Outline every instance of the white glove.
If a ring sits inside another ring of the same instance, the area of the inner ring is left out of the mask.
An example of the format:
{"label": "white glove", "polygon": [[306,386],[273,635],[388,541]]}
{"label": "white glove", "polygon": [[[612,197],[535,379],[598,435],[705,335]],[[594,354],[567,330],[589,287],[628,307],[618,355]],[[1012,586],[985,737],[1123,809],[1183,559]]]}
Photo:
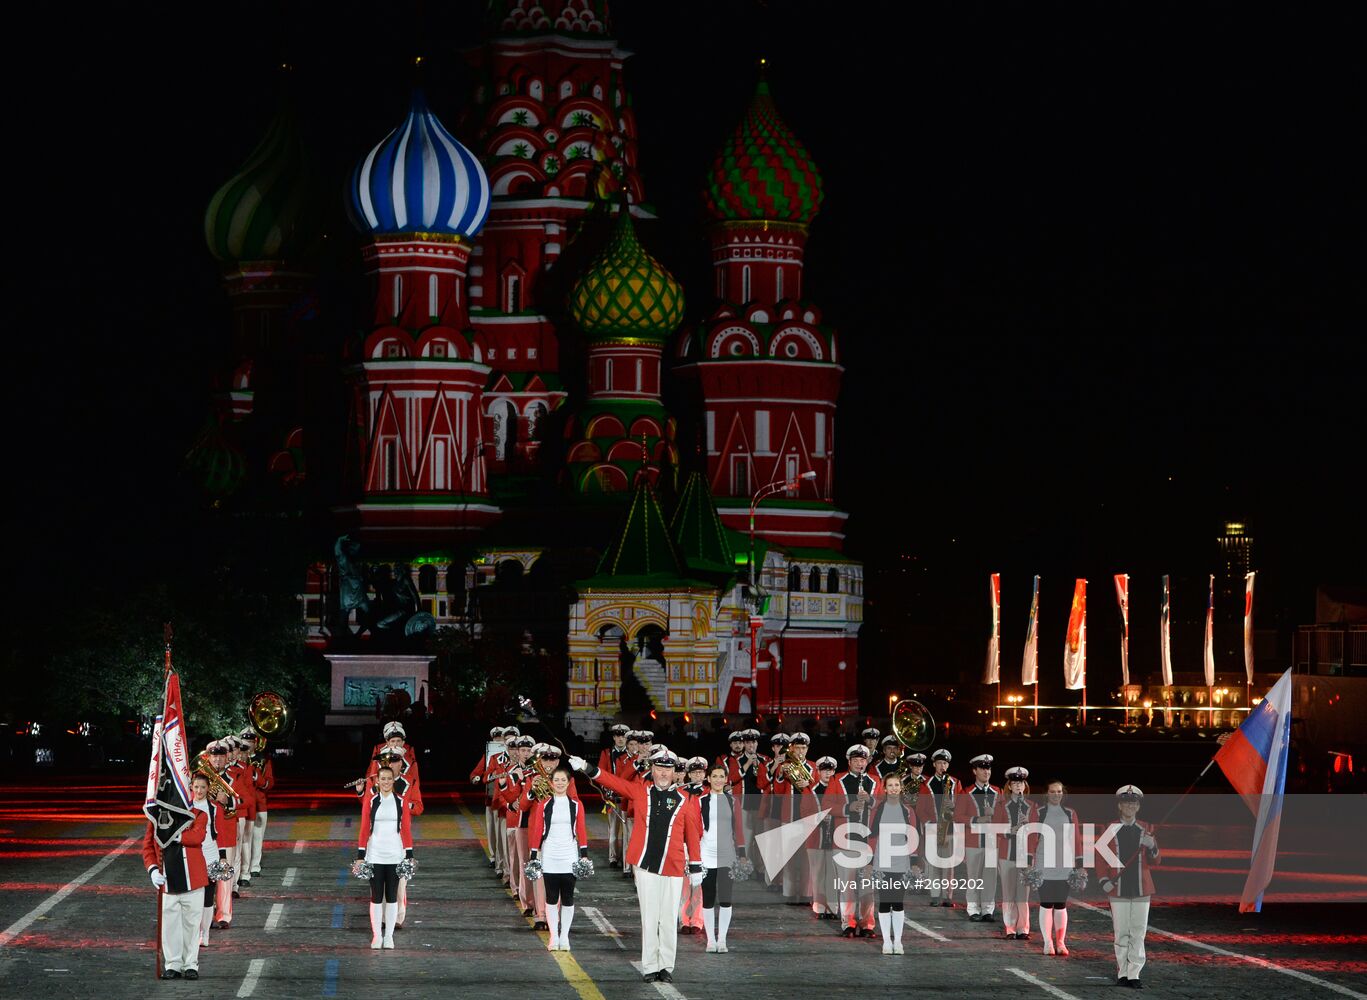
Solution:
{"label": "white glove", "polygon": [[1148,833],[1146,832],[1141,835],[1139,842],[1139,846],[1150,849],[1156,847],[1156,840]]}
{"label": "white glove", "polygon": [[688,873],[688,882],[694,887],[701,886],[705,877],[705,873],[701,871],[693,871]]}
{"label": "white glove", "polygon": [[570,755],[569,762],[572,768],[577,772],[582,772],[586,771],[588,765],[586,760],[581,757]]}
{"label": "white glove", "polygon": [[164,887],[167,884],[167,880],[163,873],[158,868],[154,867],[149,872],[150,879],[154,887],[159,889]]}

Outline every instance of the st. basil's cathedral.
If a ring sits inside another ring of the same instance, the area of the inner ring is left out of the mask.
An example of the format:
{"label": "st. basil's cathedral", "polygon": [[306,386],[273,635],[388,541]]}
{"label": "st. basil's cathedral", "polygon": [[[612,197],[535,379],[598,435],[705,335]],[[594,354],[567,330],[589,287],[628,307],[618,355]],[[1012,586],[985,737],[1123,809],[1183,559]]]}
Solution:
{"label": "st. basil's cathedral", "polygon": [[[477,85],[466,112],[450,130],[436,111],[460,111],[461,96],[418,92],[394,108],[395,127],[362,155],[351,170],[345,204],[359,240],[367,310],[354,331],[319,332],[311,318],[317,304],[318,195],[309,173],[309,152],[288,106],[241,169],[211,198],[205,235],[219,262],[231,315],[231,362],[216,384],[214,412],[187,457],[187,468],[218,503],[260,495],[303,513],[317,529],[318,560],[309,567],[301,602],[310,644],[332,664],[330,723],[345,727],[370,719],[384,692],[422,696],[431,682],[428,637],[450,627],[475,631],[508,625],[549,678],[546,696],[580,736],[592,737],[611,719],[686,713],[699,724],[711,716],[847,717],[857,712],[857,637],[862,620],[863,566],[842,553],[846,515],[834,504],[839,338],[807,293],[803,262],[810,227],[823,200],[821,174],[784,121],[764,78],[702,179],[713,287],[685,291],[651,251],[652,219],[637,156],[638,125],[605,0],[502,0],[489,16],[489,40],[470,55]],[[500,585],[533,594],[497,625]]]}

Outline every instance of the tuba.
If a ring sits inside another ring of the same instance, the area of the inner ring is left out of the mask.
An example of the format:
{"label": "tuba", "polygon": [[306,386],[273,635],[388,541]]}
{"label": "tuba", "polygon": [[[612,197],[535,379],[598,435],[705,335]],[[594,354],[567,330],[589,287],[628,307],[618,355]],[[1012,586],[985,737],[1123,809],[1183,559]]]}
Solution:
{"label": "tuba", "polygon": [[282,696],[272,691],[262,691],[254,696],[249,703],[248,718],[251,727],[258,736],[256,753],[253,759],[259,763],[265,756],[267,746],[270,740],[281,740],[288,734],[293,724],[293,716],[290,707]]}
{"label": "tuba", "polygon": [[[907,753],[927,750],[933,745],[935,736],[935,723],[932,715],[924,705],[912,699],[904,699],[895,705],[892,714],[892,730],[899,743],[904,747],[904,757],[896,772],[903,780],[904,796],[908,793],[907,784],[911,765],[906,758]],[[946,774],[947,783],[937,815],[937,843],[942,853],[948,846],[954,807],[955,780]]]}
{"label": "tuba", "polygon": [[228,801],[224,808],[225,815],[231,817],[235,815],[238,797],[232,788],[213,768],[207,753],[200,753],[195,759],[192,774],[203,776],[209,783],[211,797],[221,794],[227,797]]}
{"label": "tuba", "polygon": [[788,783],[794,783],[797,776],[802,775],[810,785],[814,776],[813,768],[799,757],[790,746],[785,749],[782,761],[776,768],[777,773]]}
{"label": "tuba", "polygon": [[550,773],[547,769],[538,751],[529,759],[527,765],[532,769],[533,773],[531,796],[535,801],[544,801],[553,794],[550,782]]}

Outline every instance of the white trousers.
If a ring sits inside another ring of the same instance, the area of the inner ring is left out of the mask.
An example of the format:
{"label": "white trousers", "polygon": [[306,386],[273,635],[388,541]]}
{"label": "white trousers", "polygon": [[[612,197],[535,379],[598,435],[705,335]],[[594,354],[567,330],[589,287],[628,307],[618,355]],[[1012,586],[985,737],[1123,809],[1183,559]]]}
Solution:
{"label": "white trousers", "polygon": [[842,885],[840,896],[840,910],[842,929],[854,926],[860,929],[873,930],[875,923],[876,901],[874,888],[865,885],[872,876],[872,868],[855,869],[836,866]]}
{"label": "white trousers", "polygon": [[252,834],[254,821],[240,816],[237,821],[237,838],[239,863],[234,880],[233,888],[237,891],[239,882],[245,877],[250,883],[250,870],[247,863],[250,859]]}
{"label": "white trousers", "polygon": [[162,910],[161,945],[164,969],[175,971],[197,970],[200,944],[200,923],[203,907],[204,889],[196,889],[185,893],[175,894],[167,892],[162,894],[161,906]]}
{"label": "white trousers", "polygon": [[1145,941],[1150,903],[1150,898],[1119,899],[1111,897],[1110,904],[1114,935],[1114,948],[1117,964],[1117,976],[1131,980],[1139,979],[1145,963]]}
{"label": "white trousers", "polygon": [[965,902],[969,915],[995,913],[997,871],[995,867],[988,868],[985,863],[987,849],[979,847],[967,847],[965,855],[965,878],[971,881],[981,879],[984,888],[967,887],[965,891]]}
{"label": "white trousers", "polygon": [[642,936],[642,952],[641,963],[643,975],[665,970],[672,972],[676,958],[678,921],[684,877],[656,875],[638,868],[635,872],[635,882],[641,914]]}
{"label": "white trousers", "polygon": [[808,862],[808,852],[803,848],[794,853],[784,866],[782,872],[782,893],[786,900],[790,901],[799,899],[809,891],[810,869]]}
{"label": "white trousers", "polygon": [[[216,908],[215,919],[231,924],[233,917],[233,902],[232,893],[236,886],[236,875],[231,879],[215,883],[217,904]],[[234,845],[224,848],[227,862],[237,871],[239,858],[239,848]]]}
{"label": "white trousers", "polygon": [[259,873],[264,839],[268,817],[268,812],[259,812],[251,825],[251,855],[249,864],[244,861],[244,865],[250,873]]}
{"label": "white trousers", "polygon": [[609,805],[608,810],[608,858],[610,863],[624,857],[627,842],[624,837],[626,827],[618,809]]}
{"label": "white trousers", "polygon": [[[927,861],[925,865],[925,873],[924,877],[932,881],[930,892],[932,899],[953,899],[954,893],[948,886],[949,882],[954,879],[956,869],[952,867],[937,866]],[[954,843],[951,836],[943,850],[938,850],[939,854],[947,856],[951,851]],[[945,886],[936,886],[934,882],[944,882]]]}
{"label": "white trousers", "polygon": [[628,872],[632,871],[631,865],[627,863],[626,852],[626,848],[630,843],[634,825],[634,819],[630,818],[626,818],[623,822],[624,830],[624,847],[622,855],[623,867],[623,872]]}
{"label": "white trousers", "polygon": [[1001,867],[1002,891],[1003,927],[1005,933],[1030,933],[1029,884],[1024,877],[1025,867],[1012,860],[998,859]]}
{"label": "white trousers", "polygon": [[807,894],[811,896],[813,912],[817,914],[827,913],[838,914],[840,908],[839,896],[834,883],[837,873],[832,851],[808,848],[806,852],[808,860],[809,878]]}

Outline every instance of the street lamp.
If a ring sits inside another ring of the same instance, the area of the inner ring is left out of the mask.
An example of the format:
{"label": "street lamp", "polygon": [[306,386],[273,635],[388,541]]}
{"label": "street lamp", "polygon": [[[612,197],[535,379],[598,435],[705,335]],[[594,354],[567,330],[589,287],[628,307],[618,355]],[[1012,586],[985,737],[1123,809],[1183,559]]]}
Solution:
{"label": "street lamp", "polygon": [[753,495],[749,509],[749,546],[748,569],[749,591],[749,628],[751,640],[751,685],[757,696],[757,645],[758,635],[764,622],[759,613],[763,605],[756,583],[755,564],[755,512],[758,505],[769,496],[785,490],[796,489],[803,480],[816,479],[816,471],[809,470],[793,478],[774,481],[761,488]]}

